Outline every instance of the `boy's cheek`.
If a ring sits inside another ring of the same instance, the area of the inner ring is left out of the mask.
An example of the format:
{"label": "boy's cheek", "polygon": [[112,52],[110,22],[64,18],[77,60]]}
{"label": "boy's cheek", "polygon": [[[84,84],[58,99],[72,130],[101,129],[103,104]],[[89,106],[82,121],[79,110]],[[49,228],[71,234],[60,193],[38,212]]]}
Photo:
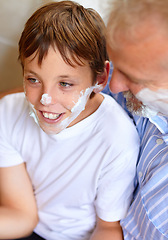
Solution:
{"label": "boy's cheek", "polygon": [[27,88],[26,87],[24,91],[25,93],[26,99],[32,104],[34,105],[38,102],[40,102],[40,98],[39,94],[35,91],[31,89]]}

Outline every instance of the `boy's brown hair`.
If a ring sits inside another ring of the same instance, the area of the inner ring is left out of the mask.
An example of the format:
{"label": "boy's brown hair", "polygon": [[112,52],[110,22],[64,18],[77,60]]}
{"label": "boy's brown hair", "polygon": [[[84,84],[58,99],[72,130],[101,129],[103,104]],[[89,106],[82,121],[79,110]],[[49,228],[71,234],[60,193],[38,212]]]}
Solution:
{"label": "boy's brown hair", "polygon": [[80,65],[83,64],[82,60],[86,60],[91,68],[95,79],[97,75],[103,73],[105,66],[105,62],[108,58],[106,49],[105,30],[105,26],[103,21],[97,12],[92,9],[87,9],[77,3],[70,1],[63,1],[59,2],[52,2],[40,8],[30,17],[26,23],[19,42],[19,58],[23,68],[24,66],[24,59],[35,53],[38,57],[39,66],[41,64],[43,59],[47,54],[50,46],[59,51],[65,62],[73,66],[75,62]]}

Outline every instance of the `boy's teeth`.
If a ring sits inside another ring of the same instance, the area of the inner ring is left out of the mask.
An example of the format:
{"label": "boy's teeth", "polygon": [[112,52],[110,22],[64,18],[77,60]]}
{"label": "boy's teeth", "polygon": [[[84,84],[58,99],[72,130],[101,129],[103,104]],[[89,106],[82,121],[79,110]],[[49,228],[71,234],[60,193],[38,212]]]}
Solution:
{"label": "boy's teeth", "polygon": [[46,118],[51,119],[56,119],[61,115],[59,114],[55,114],[43,112],[43,116]]}

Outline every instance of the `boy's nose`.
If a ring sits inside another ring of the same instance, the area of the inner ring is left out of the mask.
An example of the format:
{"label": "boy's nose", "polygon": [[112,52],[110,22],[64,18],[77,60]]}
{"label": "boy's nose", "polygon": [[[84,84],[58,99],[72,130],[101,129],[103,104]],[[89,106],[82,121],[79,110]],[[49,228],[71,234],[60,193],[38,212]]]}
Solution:
{"label": "boy's nose", "polygon": [[60,99],[60,95],[58,90],[55,86],[51,85],[47,84],[49,85],[43,87],[41,94],[41,97],[40,102],[44,105],[52,105],[58,103]]}
{"label": "boy's nose", "polygon": [[119,71],[114,69],[112,75],[109,85],[110,89],[113,93],[117,93],[125,91],[128,91],[129,90],[128,83],[125,77],[120,73],[119,72]]}
{"label": "boy's nose", "polygon": [[65,107],[62,104],[60,100],[59,102],[59,98],[58,96],[54,98],[53,94],[51,97],[48,93],[44,93],[42,96],[40,101],[43,105],[53,109],[55,113],[62,113],[66,111]]}
{"label": "boy's nose", "polygon": [[40,102],[44,105],[52,104],[51,103],[52,101],[52,97],[47,93],[43,93],[45,94],[42,94]]}

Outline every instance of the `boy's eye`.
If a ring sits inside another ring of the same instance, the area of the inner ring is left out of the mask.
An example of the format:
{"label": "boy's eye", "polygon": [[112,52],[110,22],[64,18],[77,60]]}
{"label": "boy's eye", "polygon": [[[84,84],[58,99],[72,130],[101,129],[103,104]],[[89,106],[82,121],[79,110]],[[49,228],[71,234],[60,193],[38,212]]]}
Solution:
{"label": "boy's eye", "polygon": [[39,83],[39,81],[37,79],[33,78],[28,78],[27,80],[31,83]]}
{"label": "boy's eye", "polygon": [[60,82],[60,85],[63,87],[68,87],[72,86],[72,84],[65,82]]}

